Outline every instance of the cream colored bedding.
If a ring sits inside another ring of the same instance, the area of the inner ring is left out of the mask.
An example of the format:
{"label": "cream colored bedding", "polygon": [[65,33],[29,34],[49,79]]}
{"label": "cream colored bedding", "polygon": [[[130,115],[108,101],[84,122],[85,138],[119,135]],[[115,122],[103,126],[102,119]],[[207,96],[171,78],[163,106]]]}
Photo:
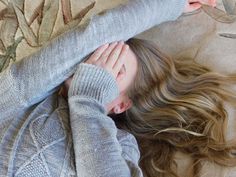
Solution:
{"label": "cream colored bedding", "polygon": [[[174,58],[185,57],[192,57],[198,62],[210,68],[215,71],[223,73],[236,73],[236,39],[234,34],[236,34],[236,22],[230,23],[224,23],[218,22],[201,10],[201,12],[190,16],[183,16],[174,22],[168,22],[145,32],[138,36],[138,37],[152,40],[158,44],[161,49]],[[236,177],[236,168],[223,168],[216,165],[206,163],[203,168],[201,177]],[[236,111],[231,106],[226,104],[229,116],[229,125],[227,131],[227,139],[236,138]],[[183,154],[177,154],[177,158],[179,162],[179,173],[181,177],[192,177],[187,172],[192,170],[190,168],[191,160]],[[230,33],[232,38],[226,38],[218,35],[222,33]],[[217,8],[224,10],[223,4],[221,0],[218,0]]]}

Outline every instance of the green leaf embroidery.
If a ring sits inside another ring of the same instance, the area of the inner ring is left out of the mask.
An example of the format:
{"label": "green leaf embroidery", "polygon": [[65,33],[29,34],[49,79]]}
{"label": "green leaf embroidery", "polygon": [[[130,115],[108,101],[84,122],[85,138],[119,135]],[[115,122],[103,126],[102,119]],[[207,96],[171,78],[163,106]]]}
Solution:
{"label": "green leaf embroidery", "polygon": [[25,0],[12,0],[12,3],[16,5],[14,6],[17,6],[23,13],[24,11],[24,6]]}
{"label": "green leaf embroidery", "polygon": [[231,15],[227,14],[223,11],[217,8],[214,8],[210,6],[206,5],[202,5],[203,10],[210,16],[217,21],[223,23],[232,23],[236,21],[236,15]]}
{"label": "green leaf embroidery", "polygon": [[42,15],[44,6],[44,2],[46,1],[43,0],[34,11],[33,15],[30,17],[29,22],[29,27],[34,21],[34,20],[38,18],[38,24],[41,24],[42,20]]}
{"label": "green leaf embroidery", "polygon": [[1,2],[5,5],[7,6],[8,4],[8,0],[0,0],[0,2]]}
{"label": "green leaf embroidery", "polygon": [[38,40],[40,45],[42,45],[50,40],[56,20],[58,11],[59,9],[59,0],[52,0],[51,3],[50,8],[46,11],[44,16],[43,17],[41,25],[39,29],[38,35],[39,39]]}
{"label": "green leaf embroidery", "polygon": [[5,48],[13,43],[15,39],[15,35],[17,31],[18,27],[18,23],[15,15],[14,10],[12,6],[12,4],[8,4],[8,6],[3,17],[2,16],[3,22],[0,29],[0,37],[2,41],[3,45],[4,43]]}
{"label": "green leaf embroidery", "polygon": [[16,61],[16,49],[19,43],[22,41],[23,37],[19,37],[13,44],[8,47],[7,47],[5,55],[0,55],[0,72],[7,68],[9,66],[11,58],[14,61]]}
{"label": "green leaf embroidery", "polygon": [[5,53],[6,49],[1,39],[0,40],[0,51],[3,53]]}
{"label": "green leaf embroidery", "polygon": [[188,12],[183,14],[183,16],[188,16],[198,14],[203,11],[202,10],[201,8],[198,9],[192,12]]}
{"label": "green leaf embroidery", "polygon": [[6,18],[6,14],[8,13],[8,9],[6,8],[5,8],[1,10],[0,13],[0,20],[4,20],[2,19]]}
{"label": "green leaf embroidery", "polygon": [[222,0],[223,2],[224,7],[227,13],[227,14],[232,15],[236,15],[236,1],[234,0]]}
{"label": "green leaf embroidery", "polygon": [[74,19],[81,19],[81,21],[83,17],[95,6],[96,2],[95,0],[94,2],[93,2],[89,5],[83,9],[76,15],[75,15]]}
{"label": "green leaf embroidery", "polygon": [[69,23],[72,19],[71,5],[70,0],[61,0],[62,8],[63,17],[64,21],[65,24]]}
{"label": "green leaf embroidery", "polygon": [[236,34],[228,33],[220,33],[219,35],[222,37],[234,39],[236,39]]}
{"label": "green leaf embroidery", "polygon": [[29,45],[33,47],[37,47],[38,45],[37,39],[34,33],[30,27],[29,26],[22,11],[14,4],[13,5],[14,9],[16,13],[19,24],[19,26],[24,36],[24,37]]}
{"label": "green leaf embroidery", "polygon": [[75,28],[77,25],[78,27],[78,25],[86,14],[95,6],[96,2],[95,1],[93,2],[80,11],[76,16],[75,14],[75,17],[60,30],[55,34],[56,35],[51,38],[53,38],[63,33],[68,30]]}

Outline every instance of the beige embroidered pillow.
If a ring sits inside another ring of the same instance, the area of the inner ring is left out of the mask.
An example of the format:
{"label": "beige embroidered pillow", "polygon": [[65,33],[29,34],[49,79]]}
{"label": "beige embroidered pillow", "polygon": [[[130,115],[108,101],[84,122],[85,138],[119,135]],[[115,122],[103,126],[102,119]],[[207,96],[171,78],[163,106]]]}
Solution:
{"label": "beige embroidered pillow", "polygon": [[114,7],[121,3],[128,1],[126,0],[118,0],[114,1],[102,0],[31,0],[0,0],[0,70],[6,68],[11,60],[18,60],[26,56],[31,54],[39,49],[44,45],[55,37],[69,29],[82,24],[93,15],[99,13],[105,9],[109,9]]}

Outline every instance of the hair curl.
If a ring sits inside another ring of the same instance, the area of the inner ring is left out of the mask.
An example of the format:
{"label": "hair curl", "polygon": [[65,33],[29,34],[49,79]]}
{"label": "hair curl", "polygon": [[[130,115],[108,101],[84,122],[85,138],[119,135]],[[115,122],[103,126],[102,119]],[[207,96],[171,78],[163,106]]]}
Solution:
{"label": "hair curl", "polygon": [[141,153],[140,165],[146,177],[178,177],[176,169],[177,164],[174,158],[175,152],[181,152],[189,155],[192,159],[194,163],[193,165],[194,177],[199,177],[202,162],[206,161],[218,164],[224,166],[236,166],[236,158],[233,152],[236,148],[235,143],[226,140],[225,136],[227,124],[227,113],[223,104],[226,101],[236,107],[236,95],[231,89],[232,84],[236,83],[236,75],[225,75],[214,72],[190,59],[173,59],[163,54],[153,42],[145,40],[132,38],[126,42],[135,54],[138,60],[138,72],[134,82],[128,91],[128,95],[133,103],[132,107],[120,116],[125,116],[125,118],[118,119],[114,119],[118,127],[127,130],[135,136],[138,142]]}

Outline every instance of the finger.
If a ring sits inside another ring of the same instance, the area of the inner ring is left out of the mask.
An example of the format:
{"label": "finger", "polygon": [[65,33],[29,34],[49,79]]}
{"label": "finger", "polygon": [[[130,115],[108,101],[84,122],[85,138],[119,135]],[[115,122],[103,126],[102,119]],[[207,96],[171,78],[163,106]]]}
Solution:
{"label": "finger", "polygon": [[120,54],[119,58],[115,64],[113,68],[114,74],[116,77],[115,77],[116,79],[117,75],[121,69],[124,64],[124,62],[125,62],[129,47],[126,43],[124,46],[123,44],[122,50]]}
{"label": "finger", "polygon": [[89,57],[90,58],[86,61],[85,62],[85,63],[92,64],[98,59],[107,48],[109,45],[110,44],[105,44],[101,46]]}
{"label": "finger", "polygon": [[99,66],[103,63],[106,63],[108,57],[113,49],[114,49],[118,42],[113,42],[115,43],[111,43],[109,46],[102,54],[96,61],[95,64]]}
{"label": "finger", "polygon": [[121,40],[118,44],[113,50],[109,56],[107,60],[107,64],[106,62],[107,67],[112,68],[113,68],[114,65],[118,59],[120,54],[122,50],[122,48],[124,44],[123,40],[122,42]]}

